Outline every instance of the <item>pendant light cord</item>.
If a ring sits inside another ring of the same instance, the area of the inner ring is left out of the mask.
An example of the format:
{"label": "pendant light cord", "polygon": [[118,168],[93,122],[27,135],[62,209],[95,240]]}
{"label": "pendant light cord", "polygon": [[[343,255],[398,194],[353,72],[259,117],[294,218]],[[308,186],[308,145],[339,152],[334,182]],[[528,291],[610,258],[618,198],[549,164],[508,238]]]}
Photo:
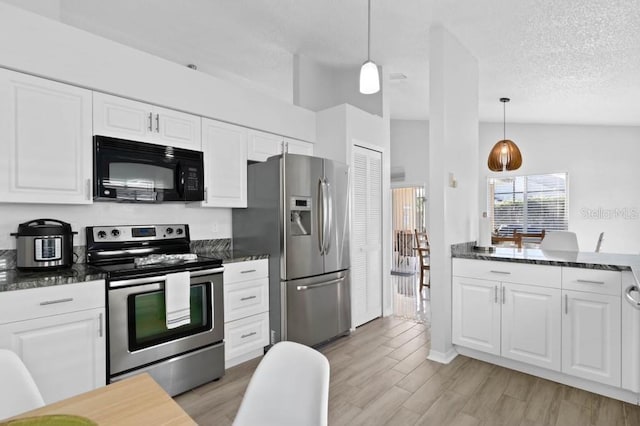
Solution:
{"label": "pendant light cord", "polygon": [[503,140],[506,140],[506,102],[503,102]]}
{"label": "pendant light cord", "polygon": [[371,0],[368,0],[368,53],[367,60],[369,63],[370,59],[370,20],[371,22],[370,15],[370,4]]}

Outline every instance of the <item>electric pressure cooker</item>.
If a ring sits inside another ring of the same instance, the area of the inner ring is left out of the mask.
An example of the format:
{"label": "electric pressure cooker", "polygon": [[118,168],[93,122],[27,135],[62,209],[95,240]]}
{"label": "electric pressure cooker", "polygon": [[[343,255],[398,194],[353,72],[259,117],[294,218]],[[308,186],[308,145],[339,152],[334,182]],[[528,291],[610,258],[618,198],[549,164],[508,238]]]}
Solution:
{"label": "electric pressure cooker", "polygon": [[17,269],[37,270],[70,267],[73,262],[73,236],[77,232],[73,232],[70,224],[56,219],[37,219],[19,224],[17,233],[12,233],[17,239]]}

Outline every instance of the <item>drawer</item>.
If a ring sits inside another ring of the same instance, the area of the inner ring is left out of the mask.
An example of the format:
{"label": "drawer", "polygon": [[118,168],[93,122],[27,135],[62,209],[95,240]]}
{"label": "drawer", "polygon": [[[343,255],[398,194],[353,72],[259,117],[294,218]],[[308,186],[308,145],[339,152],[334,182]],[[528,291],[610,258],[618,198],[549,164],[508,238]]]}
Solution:
{"label": "drawer", "polygon": [[562,276],[561,267],[510,262],[491,261],[462,259],[453,259],[453,275],[458,276],[504,282],[533,285],[544,287],[557,288],[561,288]]}
{"label": "drawer", "polygon": [[224,287],[224,321],[227,322],[253,315],[269,311],[269,282],[268,278],[260,278],[262,279],[232,283],[225,282]]}
{"label": "drawer", "polygon": [[13,291],[0,293],[0,324],[37,318],[89,309],[105,307],[105,282],[101,280],[87,282]]}
{"label": "drawer", "polygon": [[620,271],[614,271],[591,269],[562,267],[562,285],[563,289],[589,292],[616,296],[620,296],[621,292],[622,280]]}
{"label": "drawer", "polygon": [[269,344],[269,315],[266,311],[265,313],[260,314],[230,322],[225,324],[225,360],[232,359],[252,351],[263,348]]}
{"label": "drawer", "polygon": [[258,260],[255,260],[243,262],[230,263],[224,265],[225,270],[224,275],[224,279],[225,283],[231,283],[251,280],[259,278],[268,277],[268,259],[262,259]]}

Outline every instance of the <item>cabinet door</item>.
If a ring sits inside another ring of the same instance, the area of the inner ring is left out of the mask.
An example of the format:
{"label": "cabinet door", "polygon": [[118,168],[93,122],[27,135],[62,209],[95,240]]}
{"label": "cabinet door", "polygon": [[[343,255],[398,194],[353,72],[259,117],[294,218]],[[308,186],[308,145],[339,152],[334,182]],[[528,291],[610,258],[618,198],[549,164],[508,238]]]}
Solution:
{"label": "cabinet door", "polygon": [[93,99],[93,126],[94,134],[146,142],[155,142],[157,138],[155,115],[153,114],[151,105],[122,98],[101,93],[94,92]]}
{"label": "cabinet door", "polygon": [[232,321],[249,316],[269,311],[269,282],[267,277],[256,280],[232,283],[224,282],[224,318],[225,322]]}
{"label": "cabinet door", "polygon": [[453,285],[452,320],[452,339],[454,344],[493,354],[500,355],[500,296],[501,288],[499,282],[454,276],[452,280]]}
{"label": "cabinet door", "polygon": [[78,204],[91,204],[92,151],[91,134],[91,91],[11,71],[0,69],[0,201],[7,202]]}
{"label": "cabinet door", "polygon": [[156,132],[157,136],[157,143],[180,148],[195,150],[201,150],[202,143],[201,138],[201,117],[164,108],[155,107],[153,117],[153,128]]}
{"label": "cabinet door", "polygon": [[294,139],[288,138],[284,138],[285,148],[286,152],[292,154],[310,155],[309,156],[313,155],[313,144],[306,142]]}
{"label": "cabinet door", "polygon": [[281,154],[283,151],[283,138],[284,137],[254,130],[249,130],[248,137],[248,160],[255,161],[266,161],[268,157]]}
{"label": "cabinet door", "polygon": [[209,207],[247,207],[247,129],[240,127],[208,119],[203,119],[203,132],[204,137],[202,145],[204,160],[204,165],[206,192],[205,200],[201,205]]}
{"label": "cabinet door", "polygon": [[32,375],[46,403],[52,403],[105,385],[106,375],[106,358],[104,308],[98,308],[0,325],[0,347],[13,350],[20,357]]}
{"label": "cabinet door", "polygon": [[262,349],[269,344],[269,312],[260,314],[225,323],[225,359],[227,368],[232,365],[228,361],[245,355],[254,351]]}
{"label": "cabinet door", "polygon": [[561,290],[557,289],[507,283],[502,283],[502,339],[501,352],[504,357],[543,367],[552,370],[561,371]]}
{"label": "cabinet door", "polygon": [[563,291],[563,309],[562,330],[563,336],[562,359],[562,372],[568,374],[618,387],[621,385],[621,298],[614,296],[573,291]]}

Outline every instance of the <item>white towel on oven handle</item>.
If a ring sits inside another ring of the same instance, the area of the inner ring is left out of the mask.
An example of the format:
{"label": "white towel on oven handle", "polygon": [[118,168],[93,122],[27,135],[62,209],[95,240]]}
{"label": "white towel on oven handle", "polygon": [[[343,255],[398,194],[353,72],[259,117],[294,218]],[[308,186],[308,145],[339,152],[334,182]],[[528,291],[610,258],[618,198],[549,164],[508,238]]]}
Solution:
{"label": "white towel on oven handle", "polygon": [[166,317],[166,325],[168,329],[176,328],[183,325],[190,324],[190,272],[187,271],[167,274],[165,278],[165,295]]}

